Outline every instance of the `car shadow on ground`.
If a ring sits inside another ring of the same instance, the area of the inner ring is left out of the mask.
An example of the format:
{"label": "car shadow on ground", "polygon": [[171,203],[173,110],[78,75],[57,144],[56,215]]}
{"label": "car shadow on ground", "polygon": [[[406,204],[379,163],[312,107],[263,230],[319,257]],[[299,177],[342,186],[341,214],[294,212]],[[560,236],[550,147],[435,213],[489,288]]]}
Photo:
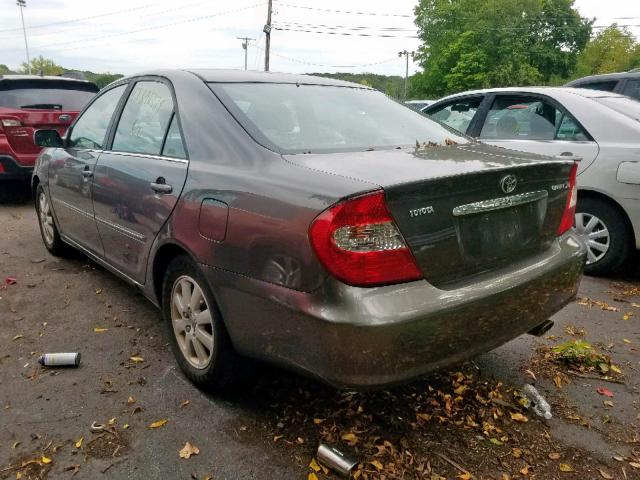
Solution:
{"label": "car shadow on ground", "polygon": [[0,205],[12,206],[25,205],[31,201],[31,194],[29,182],[25,181],[0,181]]}

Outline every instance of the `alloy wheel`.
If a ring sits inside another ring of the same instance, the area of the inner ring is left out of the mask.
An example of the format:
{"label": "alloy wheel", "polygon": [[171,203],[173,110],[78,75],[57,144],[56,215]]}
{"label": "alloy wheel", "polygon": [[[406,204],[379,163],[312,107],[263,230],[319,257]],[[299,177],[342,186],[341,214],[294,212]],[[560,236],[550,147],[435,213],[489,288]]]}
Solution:
{"label": "alloy wheel", "polygon": [[38,200],[38,209],[39,219],[42,229],[43,236],[45,241],[48,246],[52,245],[54,241],[54,225],[52,213],[49,201],[43,189],[41,191]]}
{"label": "alloy wheel", "polygon": [[202,289],[194,279],[184,274],[175,280],[171,295],[171,320],[174,334],[183,356],[191,366],[197,369],[204,369],[208,367],[212,360],[214,353],[214,334],[212,313],[207,303]]}
{"label": "alloy wheel", "polygon": [[587,247],[587,266],[599,261],[606,255],[610,247],[611,239],[610,233],[603,221],[594,215],[584,212],[580,212],[575,215],[575,228],[576,232],[583,240]]}

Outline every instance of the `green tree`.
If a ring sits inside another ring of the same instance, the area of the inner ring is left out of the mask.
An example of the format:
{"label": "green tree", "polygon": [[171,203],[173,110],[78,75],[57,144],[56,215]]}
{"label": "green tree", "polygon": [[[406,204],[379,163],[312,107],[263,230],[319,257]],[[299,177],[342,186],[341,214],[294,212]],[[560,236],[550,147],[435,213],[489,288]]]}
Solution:
{"label": "green tree", "polygon": [[[34,74],[39,74],[41,71],[43,75],[59,75],[64,73],[65,69],[61,66],[55,63],[53,60],[45,58],[41,55],[37,57],[30,60],[31,67],[31,72]],[[23,62],[20,69],[21,73],[26,73],[29,71],[28,64],[25,62]]]}
{"label": "green tree", "polygon": [[590,75],[626,71],[640,66],[640,43],[636,41],[634,35],[625,27],[620,27],[615,23],[598,33],[588,44],[580,56],[575,77]]}
{"label": "green tree", "polygon": [[11,70],[4,64],[0,64],[0,75],[11,73]]}
{"label": "green tree", "polygon": [[574,0],[421,0],[416,9],[416,22],[422,42],[418,57],[423,71],[412,78],[411,96],[433,97],[471,88],[547,83],[555,74],[567,79],[575,68],[579,54],[589,40],[592,21],[582,18],[573,6]]}

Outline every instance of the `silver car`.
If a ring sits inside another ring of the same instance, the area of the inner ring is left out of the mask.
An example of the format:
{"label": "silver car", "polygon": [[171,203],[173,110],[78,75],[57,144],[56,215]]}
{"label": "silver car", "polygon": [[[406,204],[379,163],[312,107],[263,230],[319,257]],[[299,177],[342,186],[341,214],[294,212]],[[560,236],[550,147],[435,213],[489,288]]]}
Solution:
{"label": "silver car", "polygon": [[640,247],[640,102],[614,93],[581,89],[545,87],[520,87],[470,91],[446,97],[423,109],[424,113],[456,130],[477,138],[486,143],[510,149],[554,156],[576,156],[581,158],[578,174],[578,203],[575,220],[575,228],[588,246],[587,272],[594,274],[606,273],[622,265],[633,250]]}

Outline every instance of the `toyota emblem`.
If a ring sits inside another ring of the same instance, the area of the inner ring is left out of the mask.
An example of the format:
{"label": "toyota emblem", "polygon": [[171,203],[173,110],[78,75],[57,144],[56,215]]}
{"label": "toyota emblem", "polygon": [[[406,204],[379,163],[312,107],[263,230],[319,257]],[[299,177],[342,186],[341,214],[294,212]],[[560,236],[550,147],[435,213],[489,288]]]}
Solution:
{"label": "toyota emblem", "polygon": [[500,187],[504,193],[508,194],[513,192],[517,186],[517,180],[516,175],[510,174],[504,176],[500,181]]}

